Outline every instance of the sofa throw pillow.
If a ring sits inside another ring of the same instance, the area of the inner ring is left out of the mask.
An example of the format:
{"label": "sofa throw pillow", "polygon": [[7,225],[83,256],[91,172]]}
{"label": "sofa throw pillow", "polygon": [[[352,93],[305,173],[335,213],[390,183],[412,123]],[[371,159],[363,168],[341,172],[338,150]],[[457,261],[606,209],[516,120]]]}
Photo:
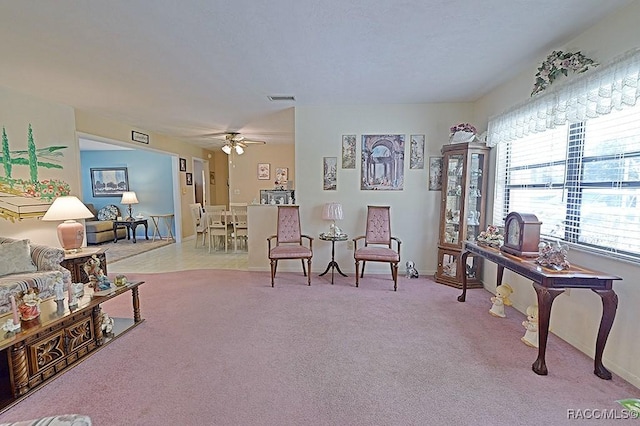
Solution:
{"label": "sofa throw pillow", "polygon": [[0,276],[2,276],[19,273],[35,272],[37,269],[31,258],[30,249],[30,241],[26,239],[8,243],[0,244]]}
{"label": "sofa throw pillow", "polygon": [[107,205],[99,210],[97,215],[98,219],[102,221],[107,220],[116,220],[119,214],[119,210],[117,206],[113,205]]}

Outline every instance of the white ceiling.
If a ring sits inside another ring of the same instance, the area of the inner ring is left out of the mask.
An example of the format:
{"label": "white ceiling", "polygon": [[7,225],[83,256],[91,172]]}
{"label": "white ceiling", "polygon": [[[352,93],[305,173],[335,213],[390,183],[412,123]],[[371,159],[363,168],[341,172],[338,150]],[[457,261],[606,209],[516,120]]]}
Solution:
{"label": "white ceiling", "polygon": [[[197,136],[212,132],[236,131],[274,143],[291,141],[294,127],[293,106],[348,104],[417,103],[474,101],[606,15],[634,0],[281,0],[265,2],[253,0],[198,0],[20,1],[0,0],[0,85],[130,124],[137,128],[179,137],[207,147],[209,142]],[[269,102],[267,95],[294,95],[295,102]]]}

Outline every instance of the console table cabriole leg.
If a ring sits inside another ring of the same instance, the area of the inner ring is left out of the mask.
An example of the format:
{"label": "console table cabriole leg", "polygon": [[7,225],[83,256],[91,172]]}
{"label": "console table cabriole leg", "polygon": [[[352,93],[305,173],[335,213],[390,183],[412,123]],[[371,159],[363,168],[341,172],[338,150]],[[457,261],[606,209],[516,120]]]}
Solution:
{"label": "console table cabriole leg", "polygon": [[[462,275],[462,294],[456,299],[460,302],[465,302],[466,298],[467,284],[467,276],[466,272],[464,272],[460,275]],[[469,250],[464,252],[463,254],[462,252],[460,264],[462,265],[466,265],[467,259],[470,254]]]}
{"label": "console table cabriole leg", "polygon": [[543,375],[547,375],[548,372],[545,361],[546,348],[550,319],[550,315],[553,302],[556,297],[564,292],[564,289],[551,289],[534,282],[533,286],[537,294],[539,315],[539,340],[538,357],[531,367],[536,374]]}
{"label": "console table cabriole leg", "polygon": [[139,292],[137,287],[136,287],[132,289],[132,298],[133,308],[134,322],[137,323],[141,321],[140,309],[139,296]]}
{"label": "console table cabriole leg", "polygon": [[11,347],[11,363],[13,374],[13,380],[14,384],[13,393],[16,398],[26,394],[29,389],[28,384],[28,367],[26,351],[26,347],[24,341],[22,341]]}
{"label": "console table cabriole leg", "polygon": [[100,305],[98,305],[93,308],[92,312],[94,327],[94,331],[96,343],[99,346],[103,345],[104,341],[104,337],[102,331],[102,311]]}
{"label": "console table cabriole leg", "polygon": [[603,306],[603,311],[600,325],[597,337],[594,364],[594,374],[603,379],[610,380],[612,377],[611,373],[602,365],[602,357],[605,345],[610,331],[615,318],[618,301],[618,297],[612,289],[603,290],[591,289],[601,297]]}

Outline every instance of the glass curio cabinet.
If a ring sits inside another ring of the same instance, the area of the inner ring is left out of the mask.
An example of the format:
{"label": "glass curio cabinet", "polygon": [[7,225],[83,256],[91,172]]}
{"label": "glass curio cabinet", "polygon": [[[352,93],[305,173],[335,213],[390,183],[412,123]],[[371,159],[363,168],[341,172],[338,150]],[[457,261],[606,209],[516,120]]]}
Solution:
{"label": "glass curio cabinet", "polygon": [[485,222],[485,200],[487,188],[488,148],[484,143],[469,142],[445,145],[442,149],[443,160],[442,171],[442,187],[437,268],[435,278],[436,282],[459,288],[462,287],[463,274],[466,274],[468,288],[483,287],[480,278],[480,259],[469,255],[466,265],[461,265],[461,254],[465,241],[475,241],[480,232],[486,229]]}

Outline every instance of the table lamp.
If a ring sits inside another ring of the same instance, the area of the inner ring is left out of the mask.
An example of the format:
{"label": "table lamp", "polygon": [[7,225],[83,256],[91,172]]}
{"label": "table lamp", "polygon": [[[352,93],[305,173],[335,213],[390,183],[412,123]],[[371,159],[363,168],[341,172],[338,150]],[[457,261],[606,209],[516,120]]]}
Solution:
{"label": "table lamp", "polygon": [[131,220],[133,219],[132,210],[132,204],[138,204],[139,202],[137,198],[136,193],[133,191],[127,191],[122,194],[121,204],[127,204],[128,206],[128,211],[129,217],[128,215],[127,220]]}
{"label": "table lamp", "polygon": [[84,219],[94,217],[93,213],[75,196],[63,196],[56,198],[41,220],[48,221],[64,221],[57,226],[58,239],[63,249],[68,252],[76,252],[82,245],[84,238],[85,232],[83,224],[75,221],[75,219]]}
{"label": "table lamp", "polygon": [[332,236],[341,235],[342,233],[339,227],[336,226],[335,221],[343,219],[343,211],[341,203],[326,203],[323,208],[322,217],[325,220],[329,220],[333,221],[330,226],[330,230],[328,235]]}

